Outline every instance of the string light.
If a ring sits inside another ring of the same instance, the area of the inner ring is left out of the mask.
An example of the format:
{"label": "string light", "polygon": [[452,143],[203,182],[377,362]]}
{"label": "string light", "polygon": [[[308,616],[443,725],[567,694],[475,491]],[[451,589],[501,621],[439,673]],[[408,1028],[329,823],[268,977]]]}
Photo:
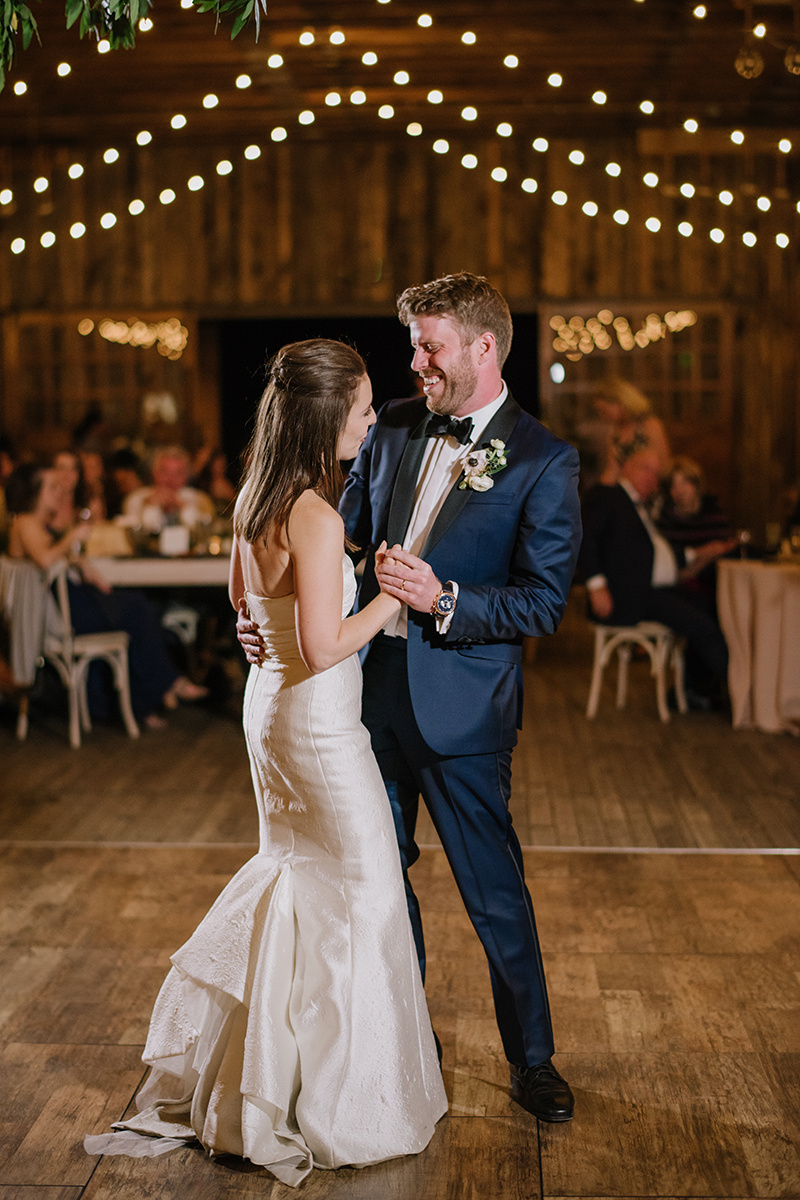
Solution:
{"label": "string light", "polygon": [[159,199],[162,205],[168,205],[176,200],[176,194],[174,190],[170,188],[168,188],[161,191],[159,195]]}
{"label": "string light", "polygon": [[612,177],[618,177],[621,173],[621,168],[619,164],[615,162],[609,162],[605,168],[605,172]]}
{"label": "string light", "polygon": [[625,225],[630,221],[629,213],[623,209],[618,209],[613,214],[613,220],[620,225]]}
{"label": "string light", "polygon": [[537,137],[532,143],[532,148],[538,152],[543,153],[547,151],[549,147],[548,140],[542,137]]}
{"label": "string light", "polygon": [[710,232],[709,237],[710,235],[711,240],[718,244],[724,240],[725,235],[723,231],[719,228],[713,228]]}
{"label": "string light", "polygon": [[27,85],[24,81],[20,80],[15,83],[14,88],[14,93],[19,96],[24,95],[27,91]]}
{"label": "string light", "polygon": [[202,102],[204,108],[208,109],[212,109],[218,106],[219,102],[219,98],[216,94],[210,93],[205,95]]}
{"label": "string light", "polygon": [[377,54],[371,51],[363,53],[361,60],[363,64],[369,66],[377,64],[378,60]]}
{"label": "string light", "polygon": [[513,132],[513,128],[509,122],[502,122],[495,128],[498,135],[505,138],[511,136]]}
{"label": "string light", "polygon": [[502,167],[495,167],[491,173],[491,178],[497,182],[503,182],[507,180],[508,174],[507,170]]}
{"label": "string light", "polygon": [[517,68],[519,65],[519,58],[515,55],[511,54],[506,56],[503,60],[504,65],[508,68],[513,69]]}
{"label": "string light", "polygon": [[555,88],[562,86],[563,82],[563,77],[558,73],[553,73],[548,76],[547,81],[549,85]]}
{"label": "string light", "polygon": [[684,128],[687,132],[692,133],[697,132],[699,126],[697,121],[692,118],[688,118],[684,123]]}
{"label": "string light", "polygon": [[151,18],[145,17],[138,22],[138,27],[141,32],[148,32],[152,29],[154,24]]}
{"label": "string light", "polygon": [[764,38],[768,29],[764,23],[759,23],[754,27],[753,32],[754,36],[760,39]]}
{"label": "string light", "polygon": [[315,40],[315,36],[313,31],[309,29],[310,30],[304,30],[299,36],[299,43],[305,46],[314,44]]}
{"label": "string light", "polygon": [[186,117],[182,114],[175,114],[171,119],[170,124],[173,129],[177,130],[185,127],[187,123]]}
{"label": "string light", "polygon": [[86,227],[82,222],[77,222],[72,224],[69,231],[72,238],[77,239],[81,238],[86,232]]}
{"label": "string light", "polygon": [[110,212],[105,212],[100,219],[100,225],[105,229],[113,228],[117,221],[116,215]]}
{"label": "string light", "polygon": [[57,74],[61,77],[65,77],[71,73],[71,65],[65,62],[60,62],[57,68]]}
{"label": "string light", "polygon": [[238,89],[242,90],[250,87],[252,83],[252,79],[250,75],[246,74],[239,74],[235,81],[235,85]]}
{"label": "string light", "polygon": [[417,24],[422,27],[430,27],[433,23],[433,19],[431,15],[426,13],[422,13],[417,19]]}
{"label": "string light", "polygon": [[111,164],[118,160],[120,156],[118,150],[114,148],[109,148],[104,152],[103,157],[104,163]]}
{"label": "string light", "polygon": [[140,215],[145,210],[145,205],[143,201],[137,198],[131,201],[128,206],[128,211],[131,215],[136,216]]}
{"label": "string light", "polygon": [[462,43],[469,45],[474,45],[477,40],[475,33],[471,31],[466,31],[462,34],[461,39]]}
{"label": "string light", "polygon": [[104,54],[109,52],[111,48],[110,43],[108,39],[101,39],[97,45],[97,53]]}
{"label": "string light", "polygon": [[639,105],[640,111],[648,115],[653,114],[654,110],[654,105],[651,101],[647,100],[643,100]]}
{"label": "string light", "polygon": [[652,188],[658,187],[659,179],[658,175],[653,172],[648,172],[643,177],[643,181],[647,187]]}
{"label": "string light", "polygon": [[396,72],[393,78],[395,84],[402,86],[408,84],[410,80],[410,76],[408,72],[404,70]]}
{"label": "string light", "polygon": [[733,194],[729,190],[724,190],[719,193],[718,198],[720,202],[726,206],[730,206],[733,202],[734,198]]}
{"label": "string light", "polygon": [[788,247],[790,240],[786,234],[782,233],[778,233],[775,238],[776,243],[779,247],[784,248]]}
{"label": "string light", "polygon": [[341,105],[341,95],[337,92],[328,92],[325,97],[325,104],[329,107],[335,107]]}
{"label": "string light", "polygon": [[655,217],[650,217],[645,222],[645,226],[650,232],[657,233],[661,228],[661,221]]}
{"label": "string light", "polygon": [[262,152],[260,147],[254,143],[245,148],[244,155],[245,159],[252,161],[256,160],[260,157]]}
{"label": "string light", "polygon": [[785,138],[780,140],[778,144],[778,148],[782,153],[787,154],[791,151],[792,147],[792,142],[788,139]]}
{"label": "string light", "polygon": [[216,164],[216,173],[221,176],[227,176],[233,171],[233,164],[228,160],[222,160]]}
{"label": "string light", "polygon": [[9,205],[13,200],[13,193],[11,189],[5,188],[0,193],[0,205]]}
{"label": "string light", "polygon": [[733,130],[730,135],[730,140],[736,144],[739,145],[743,143],[745,139],[744,133],[740,130]]}
{"label": "string light", "polygon": [[521,187],[526,193],[531,194],[535,193],[538,189],[538,183],[534,178],[527,177],[521,181]]}
{"label": "string light", "polygon": [[378,116],[382,119],[386,120],[391,119],[394,115],[394,107],[388,104],[383,104],[378,110]]}
{"label": "string light", "polygon": [[417,137],[421,135],[423,131],[422,125],[418,122],[411,122],[406,126],[406,131],[410,136]]}
{"label": "string light", "polygon": [[440,138],[435,141],[434,142],[432,147],[435,152],[440,155],[446,154],[450,148],[449,142],[445,138]]}
{"label": "string light", "polygon": [[428,92],[427,99],[430,104],[441,104],[444,98],[442,91],[435,89]]}
{"label": "string light", "polygon": [[764,212],[768,211],[771,207],[771,202],[769,198],[765,196],[760,196],[757,200],[757,206],[760,210]]}
{"label": "string light", "polygon": [[267,63],[268,67],[272,69],[277,69],[281,67],[284,61],[282,55],[274,53],[269,56]]}
{"label": "string light", "polygon": [[84,169],[82,165],[78,163],[72,163],[68,169],[68,174],[71,179],[76,179],[81,177],[84,173]]}
{"label": "string light", "polygon": [[315,122],[315,116],[313,112],[309,110],[303,110],[298,116],[298,122],[303,125],[309,125]]}
{"label": "string light", "polygon": [[44,177],[39,177],[34,181],[33,188],[35,192],[40,193],[46,191],[49,186],[49,181]]}
{"label": "string light", "polygon": [[362,90],[356,90],[350,94],[350,102],[355,105],[362,105],[367,101],[366,93]]}
{"label": "string light", "polygon": [[587,201],[582,206],[582,210],[585,215],[592,217],[596,216],[599,210],[598,205],[592,201]]}
{"label": "string light", "polygon": [[462,109],[461,114],[462,119],[469,121],[473,121],[477,119],[478,113],[476,108],[472,106],[467,106]]}
{"label": "string light", "polygon": [[693,232],[693,227],[691,223],[687,221],[684,221],[678,224],[678,232],[684,237],[690,237]]}
{"label": "string light", "polygon": [[189,190],[194,192],[202,189],[204,185],[204,179],[198,175],[193,175],[187,182],[187,186]]}
{"label": "string light", "polygon": [[680,186],[680,192],[684,197],[689,198],[694,197],[696,188],[690,183],[685,183]]}
{"label": "string light", "polygon": [[551,198],[552,202],[559,206],[567,205],[568,199],[567,193],[562,190],[557,190],[551,194]]}
{"label": "string light", "polygon": [[742,236],[742,240],[747,247],[751,247],[755,245],[757,241],[757,237],[754,233],[750,231],[746,231]]}
{"label": "string light", "polygon": [[693,14],[696,18],[701,19],[705,18],[707,14],[707,10],[705,5],[699,4],[693,9]]}
{"label": "string light", "polygon": [[279,126],[272,129],[270,136],[273,142],[280,142],[285,141],[288,135],[285,127]]}
{"label": "string light", "polygon": [[585,158],[584,152],[578,149],[571,151],[568,157],[570,162],[576,165],[584,164]]}
{"label": "string light", "polygon": [[148,145],[152,140],[152,135],[150,131],[142,130],[137,134],[136,141],[138,145],[143,146]]}
{"label": "string light", "polygon": [[40,238],[40,243],[44,248],[48,248],[55,244],[56,240],[56,234],[52,231],[45,231]]}
{"label": "string light", "polygon": [[329,43],[336,45],[342,45],[346,40],[345,33],[340,30],[333,30],[329,36]]}
{"label": "string light", "polygon": [[25,249],[26,244],[24,238],[18,237],[11,242],[10,249],[16,255],[21,254]]}
{"label": "string light", "polygon": [[478,158],[473,154],[465,154],[461,160],[461,164],[467,169],[475,169],[478,164]]}
{"label": "string light", "polygon": [[593,102],[599,105],[604,105],[607,101],[607,97],[606,93],[601,90],[598,90],[593,93],[591,98]]}

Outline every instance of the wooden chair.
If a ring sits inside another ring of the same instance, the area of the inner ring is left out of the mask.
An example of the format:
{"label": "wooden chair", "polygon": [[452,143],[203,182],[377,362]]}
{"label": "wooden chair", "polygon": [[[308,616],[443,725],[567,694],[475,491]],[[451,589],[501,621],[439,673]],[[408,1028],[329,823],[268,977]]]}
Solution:
{"label": "wooden chair", "polygon": [[[91,731],[87,692],[89,663],[97,659],[109,662],[118,694],[121,714],[129,737],[138,738],[139,730],[131,705],[128,660],[129,635],[122,630],[75,635],[72,625],[66,569],[61,563],[55,577],[55,602],[50,593],[47,575],[29,562],[3,558],[1,574],[3,606],[10,630],[12,668],[15,663],[15,650],[26,640],[23,657],[17,654],[19,682],[25,688],[32,684],[36,661],[47,660],[53,664],[68,693],[70,743],[75,749],[81,746],[81,732]],[[19,740],[25,740],[28,729],[28,696],[25,692],[20,699],[16,735]],[[28,620],[32,606],[38,609],[33,623]]]}
{"label": "wooden chair", "polygon": [[673,672],[675,694],[678,710],[682,714],[688,712],[684,686],[684,644],[676,633],[661,623],[644,621],[632,626],[619,626],[596,624],[593,669],[586,714],[589,719],[594,719],[599,703],[604,672],[616,651],[617,662],[616,708],[626,707],[628,671],[632,647],[637,644],[647,653],[651,666],[651,673],[656,681],[656,693],[659,716],[662,722],[670,722],[670,714],[667,699],[667,670],[670,665]]}

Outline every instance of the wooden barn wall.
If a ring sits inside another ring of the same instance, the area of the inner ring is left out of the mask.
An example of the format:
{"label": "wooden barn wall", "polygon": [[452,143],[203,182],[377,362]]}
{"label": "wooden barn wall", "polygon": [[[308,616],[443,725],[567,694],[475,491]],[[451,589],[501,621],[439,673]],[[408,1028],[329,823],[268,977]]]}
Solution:
{"label": "wooden barn wall", "polygon": [[[736,328],[726,408],[732,457],[724,491],[733,498],[736,519],[758,527],[777,514],[781,490],[800,473],[800,424],[798,420],[798,253],[800,222],[792,200],[759,214],[754,205],[754,179],[773,189],[774,160],[719,156],[643,154],[631,138],[585,145],[586,163],[576,168],[567,159],[575,141],[551,143],[546,155],[535,152],[528,141],[503,144],[503,165],[514,165],[505,184],[489,177],[500,156],[497,140],[452,139],[449,154],[435,155],[421,139],[381,137],[368,140],[267,144],[252,162],[220,145],[121,150],[117,163],[104,164],[101,146],[81,153],[62,147],[0,151],[0,182],[14,190],[15,201],[0,214],[0,307],[4,369],[1,423],[13,431],[22,429],[30,400],[21,347],[34,344],[26,330],[36,324],[36,358],[56,389],[65,362],[72,364],[73,395],[102,393],[105,370],[115,370],[116,405],[135,411],[143,386],[171,387],[188,417],[213,438],[217,433],[214,388],[207,371],[214,349],[196,346],[197,320],[213,317],[391,313],[397,292],[408,284],[461,268],[488,274],[519,312],[560,303],[665,307],[721,304]],[[82,375],[86,352],[66,343],[81,317],[153,320],[174,314],[190,330],[190,346],[180,361],[156,369],[130,368],[131,356],[157,353],[118,345],[106,352],[112,367],[95,366],[92,388]],[[542,361],[542,404],[547,419],[559,425],[559,398]],[[687,201],[677,191],[685,178],[696,183],[698,194]],[[687,239],[674,232],[680,220],[691,220],[698,232]],[[722,185],[738,197],[727,210],[715,198]],[[713,244],[706,231],[718,223],[727,233],[722,245]],[[78,180],[69,179],[66,168],[78,158],[87,169]],[[47,228],[57,232],[56,244],[45,250],[38,239]],[[14,237],[25,237],[26,251],[16,257],[7,249]],[[466,151],[478,155],[479,168],[467,171],[460,163]],[[740,237],[748,227],[759,235],[757,247],[745,247]],[[654,235],[643,226],[647,216],[659,216],[663,229]],[[73,240],[68,229],[77,220],[87,225],[87,235]],[[601,212],[592,218],[580,211],[584,200],[595,200]],[[130,216],[127,205],[135,196],[146,204],[140,216]],[[657,190],[642,185],[645,170],[660,174]],[[536,178],[538,190],[531,195],[518,186],[524,177]],[[31,189],[38,174],[51,182],[42,196]],[[621,208],[631,214],[628,225],[615,224],[611,214]],[[788,251],[774,245],[777,231],[793,238]],[[110,211],[118,217],[112,229],[101,229],[100,217]],[[226,157],[234,163],[230,174],[218,175],[216,165]],[[563,208],[549,199],[557,188],[569,195]],[[625,356],[608,357],[613,370],[625,372]],[[603,169],[611,159],[623,168],[617,179]],[[164,188],[175,189],[173,204],[158,201]],[[204,187],[190,192],[187,180],[202,175]]]}

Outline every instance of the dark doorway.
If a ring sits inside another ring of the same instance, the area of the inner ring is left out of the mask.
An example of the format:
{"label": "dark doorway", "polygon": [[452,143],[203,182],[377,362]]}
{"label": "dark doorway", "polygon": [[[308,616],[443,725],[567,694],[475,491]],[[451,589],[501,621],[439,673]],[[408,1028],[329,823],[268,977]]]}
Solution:
{"label": "dark doorway", "polygon": [[[314,337],[328,337],[351,342],[363,356],[372,381],[376,408],[390,399],[415,394],[414,376],[410,369],[411,355],[408,332],[394,317],[246,319],[218,322],[220,377],[221,420],[223,447],[231,463],[236,463],[252,432],[254,414],[264,387],[266,362],[281,346],[293,341]],[[537,322],[534,314],[514,315],[514,342],[503,373],[514,396],[523,408],[535,415],[539,413],[537,378]]]}

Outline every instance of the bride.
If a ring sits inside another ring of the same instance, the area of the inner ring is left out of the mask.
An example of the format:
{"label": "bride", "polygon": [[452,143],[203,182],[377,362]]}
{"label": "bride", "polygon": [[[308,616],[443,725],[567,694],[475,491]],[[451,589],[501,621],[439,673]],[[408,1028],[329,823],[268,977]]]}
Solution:
{"label": "bride", "polygon": [[274,358],[250,449],[249,466],[235,511],[230,596],[235,607],[244,599],[266,645],[261,663],[251,667],[245,694],[244,724],[259,815],[260,849],[229,883],[191,938],[177,953],[155,1005],[144,1055],[153,1070],[137,1099],[138,1115],[114,1127],[120,1132],[85,1139],[90,1153],[153,1154],[197,1140],[211,1155],[237,1154],[269,1169],[281,1182],[295,1186],[315,1167],[363,1166],[424,1149],[447,1106],[407,912],[396,840],[388,799],[361,720],[361,673],[356,653],[399,608],[399,602],[383,592],[352,616],[355,582],[336,505],[341,480],[340,459],[353,459],[375,419],[370,382],[361,356],[341,342],[318,339],[286,345]]}

